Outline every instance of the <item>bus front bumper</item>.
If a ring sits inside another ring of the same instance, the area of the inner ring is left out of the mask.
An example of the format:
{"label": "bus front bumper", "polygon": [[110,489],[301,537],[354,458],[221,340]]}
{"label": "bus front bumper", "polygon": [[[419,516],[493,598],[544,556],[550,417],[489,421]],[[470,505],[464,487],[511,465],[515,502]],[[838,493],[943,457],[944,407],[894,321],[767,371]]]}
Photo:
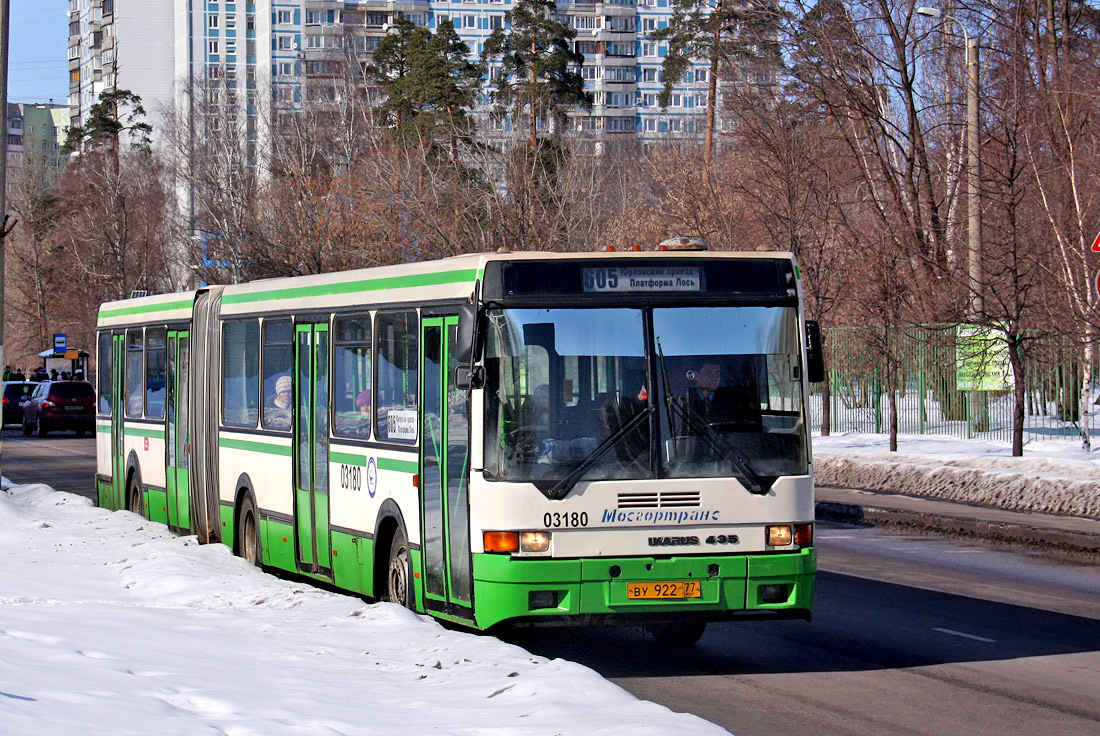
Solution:
{"label": "bus front bumper", "polygon": [[[640,557],[584,559],[520,559],[498,554],[475,554],[473,571],[477,626],[484,629],[502,622],[535,625],[601,624],[638,625],[690,620],[718,621],[741,618],[810,619],[817,551],[812,547],[792,552],[734,556],[685,556],[665,558]],[[681,583],[698,581],[697,597],[631,598],[627,589],[633,583]]]}

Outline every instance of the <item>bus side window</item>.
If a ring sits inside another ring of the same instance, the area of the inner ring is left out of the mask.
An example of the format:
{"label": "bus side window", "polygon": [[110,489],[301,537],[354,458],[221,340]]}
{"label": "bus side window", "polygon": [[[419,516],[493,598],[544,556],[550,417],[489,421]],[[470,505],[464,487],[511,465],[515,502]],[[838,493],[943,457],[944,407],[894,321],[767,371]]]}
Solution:
{"label": "bus side window", "polygon": [[289,319],[271,320],[266,318],[263,325],[263,404],[264,408],[262,421],[265,428],[284,431],[291,428],[291,405],[282,406],[283,400],[279,398],[280,379],[285,377],[284,386],[289,384],[293,363],[292,325]]}
{"label": "bus side window", "polygon": [[223,421],[226,425],[247,428],[255,428],[258,422],[259,408],[259,327],[257,319],[225,322],[223,330],[223,362],[222,367],[223,389]]}
{"label": "bus side window", "polygon": [[332,396],[334,415],[334,435],[366,439],[370,437],[372,399],[371,342],[371,321],[369,315],[335,319]]}
{"label": "bus side window", "polygon": [[145,417],[151,419],[163,419],[165,414],[166,382],[167,340],[166,328],[162,327],[153,328],[146,328],[145,363]]}
{"label": "bus side window", "polygon": [[142,414],[142,409],[144,389],[143,370],[144,364],[143,341],[143,333],[142,328],[127,330],[126,337],[126,368],[125,372],[126,394],[125,416],[131,418],[140,418]]}
{"label": "bus side window", "polygon": [[113,390],[112,380],[113,370],[113,356],[112,335],[108,332],[100,332],[98,339],[98,358],[97,362],[99,405],[98,412],[102,415],[110,416],[112,412],[111,405]]}
{"label": "bus side window", "polygon": [[376,410],[375,423],[375,434],[378,439],[402,442],[415,442],[417,435],[417,398],[419,349],[417,313],[410,311],[379,313],[376,318],[375,401]]}

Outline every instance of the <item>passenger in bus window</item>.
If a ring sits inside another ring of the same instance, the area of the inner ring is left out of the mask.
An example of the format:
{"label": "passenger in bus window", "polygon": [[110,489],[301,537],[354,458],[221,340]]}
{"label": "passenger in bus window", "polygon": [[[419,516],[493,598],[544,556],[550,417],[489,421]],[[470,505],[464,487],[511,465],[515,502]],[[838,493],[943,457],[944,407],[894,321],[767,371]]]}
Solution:
{"label": "passenger in bus window", "polygon": [[356,399],[356,404],[359,414],[369,417],[371,406],[371,391],[368,387],[359,393]]}
{"label": "passenger in bus window", "polygon": [[290,375],[283,375],[276,380],[275,396],[265,408],[265,426],[272,429],[289,429],[291,424],[292,380]]}

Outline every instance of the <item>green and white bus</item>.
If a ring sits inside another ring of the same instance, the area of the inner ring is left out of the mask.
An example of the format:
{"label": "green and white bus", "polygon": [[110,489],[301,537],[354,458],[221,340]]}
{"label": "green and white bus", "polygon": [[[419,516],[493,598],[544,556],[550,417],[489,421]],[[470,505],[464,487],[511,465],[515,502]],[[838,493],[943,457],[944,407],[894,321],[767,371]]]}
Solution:
{"label": "green and white bus", "polygon": [[709,622],[742,618],[810,618],[815,569],[813,481],[806,407],[809,380],[822,371],[817,326],[803,320],[798,267],[789,253],[642,252],[567,254],[499,252],[339,273],[268,280],[102,304],[98,322],[97,492],[101,507],[131,511],[205,542],[224,542],[250,562],[321,580],[344,589],[479,629],[501,624],[619,624],[645,626],[662,642],[691,643]]}

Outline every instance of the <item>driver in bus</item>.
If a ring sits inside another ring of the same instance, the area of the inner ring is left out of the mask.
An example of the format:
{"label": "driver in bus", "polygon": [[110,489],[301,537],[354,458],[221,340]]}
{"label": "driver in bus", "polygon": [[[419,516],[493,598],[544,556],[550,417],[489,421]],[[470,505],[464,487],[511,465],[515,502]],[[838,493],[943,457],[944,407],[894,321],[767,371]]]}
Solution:
{"label": "driver in bus", "polygon": [[[759,431],[761,426],[761,411],[758,398],[754,401],[755,380],[745,365],[734,385],[728,385],[723,379],[723,371],[720,363],[712,359],[703,359],[695,371],[688,371],[687,377],[696,384],[688,388],[685,403],[686,410],[696,423],[709,427],[718,433],[734,431]],[[684,434],[699,434],[699,429],[693,429],[689,423]]]}

